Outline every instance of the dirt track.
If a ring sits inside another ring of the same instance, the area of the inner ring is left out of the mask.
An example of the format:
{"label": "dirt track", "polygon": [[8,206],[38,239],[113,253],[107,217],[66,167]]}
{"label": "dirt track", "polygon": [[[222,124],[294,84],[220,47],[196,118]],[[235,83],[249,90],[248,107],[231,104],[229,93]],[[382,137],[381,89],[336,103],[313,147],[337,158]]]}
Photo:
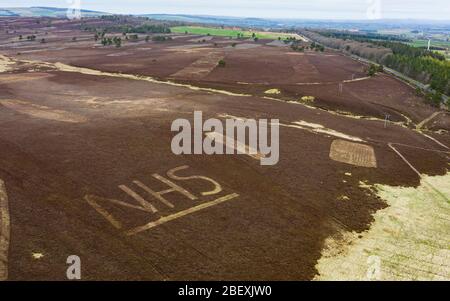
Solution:
{"label": "dirt track", "polygon": [[[64,50],[47,50],[51,45],[33,45],[43,51],[17,54],[18,50],[3,45],[0,52],[15,60],[14,70],[0,74],[0,179],[4,181],[8,195],[11,229],[8,264],[9,279],[65,279],[66,257],[77,254],[82,259],[83,279],[210,280],[311,280],[317,275],[316,264],[321,257],[326,239],[341,231],[361,232],[369,229],[375,212],[386,207],[386,203],[360,186],[360,181],[375,184],[417,186],[420,180],[414,172],[387,144],[392,142],[407,145],[398,148],[423,173],[433,175],[446,174],[449,158],[447,150],[412,128],[391,124],[386,129],[382,120],[359,119],[284,101],[311,94],[329,109],[342,108],[357,115],[381,118],[386,111],[408,115],[416,124],[431,115],[434,110],[421,103],[407,86],[383,75],[371,79],[345,84],[343,95],[337,95],[332,88],[337,84],[297,85],[302,82],[338,82],[362,75],[360,66],[345,57],[316,54],[290,55],[287,48],[266,46],[238,50],[221,43],[228,66],[222,69],[215,68],[199,81],[178,79],[195,87],[222,89],[236,95],[148,81],[143,78],[122,78],[119,73],[151,76],[163,82],[216,49],[209,47],[173,51],[170,47],[188,44],[189,36],[163,44],[153,43],[125,46],[121,49],[87,47],[81,41]],[[172,121],[178,118],[192,119],[194,111],[203,111],[204,118],[227,116],[246,118],[277,118],[284,125],[280,129],[280,163],[271,167],[262,167],[257,160],[248,156],[173,155],[170,148]],[[333,131],[360,138],[375,151],[376,168],[360,167],[330,159],[330,147],[337,138],[324,130]],[[108,72],[118,76],[66,72],[34,62],[38,60],[51,63],[57,62]],[[174,207],[169,206],[143,188],[147,187],[156,192],[168,189],[167,183],[160,179],[166,179],[184,189],[182,194],[179,189],[162,196]],[[282,89],[279,101],[262,97],[268,88]],[[323,126],[323,131],[306,130],[298,124],[317,124]],[[431,133],[435,138],[446,143],[449,134]],[[149,227],[161,217],[174,217],[161,225]],[[105,55],[124,51],[134,54],[117,57]],[[442,128],[448,128],[448,117],[440,116]],[[44,257],[36,259],[32,253],[41,253]],[[172,168],[189,166],[171,173]],[[433,154],[423,149],[440,150]],[[195,175],[206,178],[184,178]],[[57,38],[54,47],[61,46]]]}

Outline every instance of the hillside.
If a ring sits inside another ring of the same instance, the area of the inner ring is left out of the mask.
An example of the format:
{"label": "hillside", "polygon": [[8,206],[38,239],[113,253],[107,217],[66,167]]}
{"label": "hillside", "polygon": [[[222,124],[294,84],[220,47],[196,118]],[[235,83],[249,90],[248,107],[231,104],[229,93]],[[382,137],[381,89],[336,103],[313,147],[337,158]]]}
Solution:
{"label": "hillside", "polygon": [[[16,16],[16,17],[20,16],[25,17],[66,17],[67,8],[42,7],[32,7],[28,8],[16,7],[14,8],[0,8],[0,17]],[[110,14],[109,13],[87,10],[81,10],[84,17],[90,17],[104,15]]]}

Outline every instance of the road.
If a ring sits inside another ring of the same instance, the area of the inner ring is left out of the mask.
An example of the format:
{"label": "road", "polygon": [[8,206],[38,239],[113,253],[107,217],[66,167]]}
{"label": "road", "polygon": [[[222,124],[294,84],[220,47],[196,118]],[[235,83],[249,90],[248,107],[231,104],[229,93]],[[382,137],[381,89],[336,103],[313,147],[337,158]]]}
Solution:
{"label": "road", "polygon": [[[388,74],[390,74],[402,80],[415,88],[419,88],[424,91],[428,91],[433,92],[435,91],[429,87],[431,86],[427,85],[426,85],[407,76],[393,69],[383,66],[384,68],[384,72]],[[364,58],[363,58],[353,55],[349,56],[355,60],[363,62],[367,64],[379,64],[375,62]],[[447,95],[442,95],[443,102],[447,102],[449,98]]]}

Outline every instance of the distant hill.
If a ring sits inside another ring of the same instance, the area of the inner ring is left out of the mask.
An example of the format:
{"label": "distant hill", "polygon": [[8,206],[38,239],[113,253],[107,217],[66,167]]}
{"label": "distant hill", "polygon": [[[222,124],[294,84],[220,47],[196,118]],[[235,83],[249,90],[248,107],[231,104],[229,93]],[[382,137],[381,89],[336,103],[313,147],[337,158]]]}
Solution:
{"label": "distant hill", "polygon": [[[42,7],[31,7],[27,8],[17,7],[15,8],[0,8],[0,17],[6,17],[10,16],[23,17],[66,17],[67,8]],[[85,17],[91,17],[105,15],[109,15],[109,13],[87,10],[81,10],[82,15]]]}
{"label": "distant hill", "polygon": [[358,28],[368,30],[374,30],[398,28],[404,28],[404,27],[421,30],[431,28],[444,29],[448,30],[450,27],[450,21],[414,20],[389,20],[385,19],[375,20],[331,20],[297,19],[275,19],[253,18],[218,16],[192,15],[174,14],[142,14],[141,16],[159,20],[176,21],[190,23],[213,24],[217,25],[249,27],[270,28],[281,28],[300,27],[323,28],[346,29]]}
{"label": "distant hill", "polygon": [[[368,31],[388,30],[400,28],[408,28],[412,30],[423,31],[428,31],[431,29],[441,31],[450,31],[450,21],[412,20],[389,20],[385,19],[379,20],[324,20],[302,19],[275,19],[253,18],[221,16],[201,15],[171,14],[139,14],[135,16],[145,17],[156,20],[175,21],[186,23],[211,24],[215,25],[247,27],[282,29],[298,27],[313,28],[325,28],[351,30],[356,28]],[[0,17],[12,16],[35,17],[66,17],[67,8],[41,7],[17,8],[0,8]],[[92,17],[104,15],[111,15],[111,13],[88,10],[81,10],[83,17]]]}
{"label": "distant hill", "polygon": [[141,16],[156,20],[175,21],[190,23],[214,24],[218,24],[228,26],[269,27],[276,27],[281,25],[279,20],[271,20],[259,18],[245,18],[239,17],[217,16],[194,15],[172,14],[143,14],[139,16]]}

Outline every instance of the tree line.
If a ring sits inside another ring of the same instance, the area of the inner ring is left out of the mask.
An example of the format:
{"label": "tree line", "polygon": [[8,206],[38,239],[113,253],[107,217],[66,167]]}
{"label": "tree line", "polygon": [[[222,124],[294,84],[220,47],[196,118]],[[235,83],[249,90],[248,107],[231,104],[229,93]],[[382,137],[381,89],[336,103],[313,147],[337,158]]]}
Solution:
{"label": "tree line", "polygon": [[126,33],[142,33],[140,34],[149,33],[171,33],[171,30],[169,26],[165,24],[142,24],[144,25],[132,26],[128,25],[115,27],[113,31],[121,32]]}
{"label": "tree line", "polygon": [[342,39],[329,36],[325,36],[318,32],[304,31],[302,33],[311,39],[328,47],[333,48],[371,60],[402,73],[411,78],[430,86],[439,95],[433,95],[433,104],[437,105],[436,100],[441,93],[450,95],[450,61],[446,60],[444,56],[438,53],[421,48],[417,48],[397,41],[376,41],[372,40],[363,42],[350,39]]}
{"label": "tree line", "polygon": [[387,41],[410,42],[412,40],[405,38],[401,37],[392,35],[385,35],[374,33],[356,33],[345,31],[331,31],[320,31],[320,34],[327,37],[339,38],[344,40],[348,39],[363,42],[369,42],[374,40]]}

